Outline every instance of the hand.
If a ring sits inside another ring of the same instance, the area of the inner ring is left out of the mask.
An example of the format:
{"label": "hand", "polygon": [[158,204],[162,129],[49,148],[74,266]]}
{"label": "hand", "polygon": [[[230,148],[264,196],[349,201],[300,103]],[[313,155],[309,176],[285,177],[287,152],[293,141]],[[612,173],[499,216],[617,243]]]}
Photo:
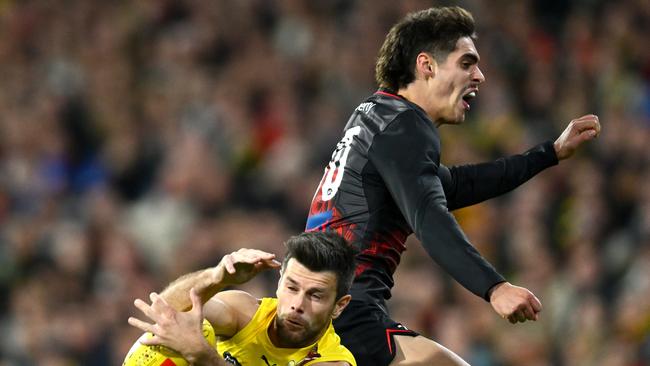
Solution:
{"label": "hand", "polygon": [[507,319],[512,323],[523,322],[527,320],[538,320],[542,307],[541,303],[533,293],[522,287],[514,286],[507,282],[503,282],[495,286],[490,295],[490,302],[493,308],[502,318]]}
{"label": "hand", "polygon": [[223,257],[221,261],[215,269],[217,278],[216,282],[219,282],[225,285],[233,285],[245,283],[254,277],[260,272],[268,269],[279,268],[282,264],[275,259],[275,254],[265,252],[260,250],[244,248]]}
{"label": "hand", "polygon": [[206,356],[199,356],[215,352],[205,339],[202,332],[203,311],[201,300],[193,287],[190,292],[190,296],[192,303],[192,309],[187,312],[179,312],[169,305],[162,297],[155,293],[150,294],[151,306],[139,299],[135,300],[134,305],[146,315],[154,324],[149,323],[133,317],[128,318],[129,324],[146,332],[152,333],[153,337],[140,340],[143,345],[161,345],[173,349],[187,359],[196,359]]}
{"label": "hand", "polygon": [[594,115],[586,115],[579,118],[572,120],[566,128],[554,143],[555,150],[558,160],[562,160],[571,157],[579,146],[584,142],[593,139],[599,135],[601,128],[598,117]]}

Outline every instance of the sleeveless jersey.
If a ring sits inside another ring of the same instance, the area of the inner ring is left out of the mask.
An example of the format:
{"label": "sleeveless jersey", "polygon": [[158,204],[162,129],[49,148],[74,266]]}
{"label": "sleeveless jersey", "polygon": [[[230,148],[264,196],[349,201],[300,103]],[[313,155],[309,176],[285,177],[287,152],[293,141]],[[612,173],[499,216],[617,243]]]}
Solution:
{"label": "sleeveless jersey", "polygon": [[355,359],[348,349],[341,345],[339,336],[335,332],[331,322],[322,337],[316,343],[303,348],[279,348],[273,345],[268,335],[268,329],[276,315],[277,299],[273,298],[263,298],[259,307],[252,319],[247,325],[232,337],[227,340],[217,342],[217,349],[228,365],[300,366],[306,366],[322,362],[345,361],[352,365],[356,366]]}

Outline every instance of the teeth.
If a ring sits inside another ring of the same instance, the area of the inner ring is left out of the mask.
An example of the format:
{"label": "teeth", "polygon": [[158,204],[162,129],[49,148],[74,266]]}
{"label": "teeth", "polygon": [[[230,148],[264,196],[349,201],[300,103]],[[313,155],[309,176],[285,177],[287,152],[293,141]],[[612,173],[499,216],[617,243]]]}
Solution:
{"label": "teeth", "polygon": [[466,95],[467,96],[471,98],[477,97],[476,96],[476,92],[474,91],[471,92]]}

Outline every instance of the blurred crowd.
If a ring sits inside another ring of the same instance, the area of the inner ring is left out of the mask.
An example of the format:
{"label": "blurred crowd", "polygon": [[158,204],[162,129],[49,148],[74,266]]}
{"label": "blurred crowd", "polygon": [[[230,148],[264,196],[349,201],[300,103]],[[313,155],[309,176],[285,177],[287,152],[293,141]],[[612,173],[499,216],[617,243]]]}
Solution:
{"label": "blurred crowd", "polygon": [[[243,246],[284,254],[283,240],[303,230],[309,203],[350,112],[375,90],[374,60],[389,26],[410,11],[453,2],[373,0],[183,0],[94,1],[0,0],[0,365],[117,365],[140,334],[125,321],[137,312],[132,302],[160,289],[181,274],[216,264],[222,256]],[[473,12],[477,22],[482,69],[487,80],[462,127],[441,127],[445,165],[484,161],[524,151],[537,143],[556,138],[571,119],[591,112],[600,116],[602,135],[571,159],[543,173],[509,195],[454,213],[473,243],[513,283],[532,289],[544,306],[540,322],[512,325],[498,317],[487,303],[458,286],[427,257],[412,237],[398,272],[391,309],[395,319],[449,347],[475,366],[548,365],[650,366],[650,47],[650,3],[646,0],[489,0],[453,1]],[[267,273],[244,287],[260,296],[273,296],[278,273]]]}

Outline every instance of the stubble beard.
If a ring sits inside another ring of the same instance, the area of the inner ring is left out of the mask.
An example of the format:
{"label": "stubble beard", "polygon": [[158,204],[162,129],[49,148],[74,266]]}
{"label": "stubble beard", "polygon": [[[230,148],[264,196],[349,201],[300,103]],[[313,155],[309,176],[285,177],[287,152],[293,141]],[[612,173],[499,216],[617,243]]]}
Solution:
{"label": "stubble beard", "polygon": [[313,343],[320,332],[320,328],[306,324],[301,331],[290,331],[287,327],[284,319],[280,319],[280,317],[276,317],[275,321],[277,332],[277,336],[283,347],[288,348],[303,348]]}

